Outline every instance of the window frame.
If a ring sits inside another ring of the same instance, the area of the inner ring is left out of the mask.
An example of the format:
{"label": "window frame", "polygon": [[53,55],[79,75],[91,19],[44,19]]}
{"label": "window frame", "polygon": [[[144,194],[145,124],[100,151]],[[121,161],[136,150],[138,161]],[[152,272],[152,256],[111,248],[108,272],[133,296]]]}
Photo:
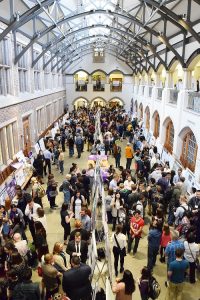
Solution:
{"label": "window frame", "polygon": [[[173,122],[170,120],[167,124],[166,129],[166,133],[165,138],[164,149],[165,147],[167,151],[172,154],[173,153],[174,139],[174,129]],[[173,141],[171,141],[171,131],[173,127]]]}
{"label": "window frame", "polygon": [[[187,167],[189,169],[193,172],[195,171],[196,161],[197,154],[198,148],[198,147],[195,136],[192,131],[188,131],[183,138],[182,142],[182,149],[180,159],[181,162],[185,168]],[[194,139],[192,140],[195,140],[195,144],[193,156],[193,162],[190,162],[188,159],[189,149],[189,145],[192,135]]]}
{"label": "window frame", "polygon": [[159,137],[160,131],[160,118],[158,113],[156,111],[156,114],[154,118],[154,130],[153,134],[156,139]]}

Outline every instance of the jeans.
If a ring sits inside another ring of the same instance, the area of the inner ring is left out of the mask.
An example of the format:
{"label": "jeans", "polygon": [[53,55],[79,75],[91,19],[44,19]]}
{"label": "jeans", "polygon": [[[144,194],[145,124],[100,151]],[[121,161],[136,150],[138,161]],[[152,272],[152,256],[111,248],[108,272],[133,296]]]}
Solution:
{"label": "jeans", "polygon": [[189,272],[189,277],[190,283],[195,283],[195,276],[196,266],[195,262],[189,262],[190,267]]}
{"label": "jeans", "polygon": [[68,204],[69,204],[70,200],[71,196],[70,198],[71,194],[70,196],[70,191],[68,190],[63,190],[64,198],[64,202]]}
{"label": "jeans", "polygon": [[51,163],[50,159],[45,159],[44,172],[46,176],[47,174],[47,165],[48,167],[48,173],[51,174]]}
{"label": "jeans", "polygon": [[120,257],[120,268],[121,270],[124,266],[124,256],[120,251],[119,253],[118,247],[113,246],[115,247],[113,247],[114,260],[114,264],[115,272],[119,271],[118,270],[118,261]]}
{"label": "jeans", "polygon": [[71,158],[74,154],[74,147],[69,147],[69,155]]}
{"label": "jeans", "polygon": [[127,158],[126,167],[126,169],[130,170],[132,159],[133,158]]}
{"label": "jeans", "polygon": [[63,174],[64,170],[64,161],[59,161],[59,166],[61,174]]}
{"label": "jeans", "polygon": [[82,149],[82,145],[78,145],[76,146],[77,148],[78,158],[82,157],[81,156]]}
{"label": "jeans", "polygon": [[159,251],[159,246],[157,247],[154,246],[153,248],[150,244],[148,247],[148,261],[147,266],[149,270],[153,270],[154,265],[155,267],[156,259],[157,255]]}
{"label": "jeans", "polygon": [[116,168],[119,168],[120,167],[120,163],[121,155],[116,155],[115,160]]}
{"label": "jeans", "polygon": [[174,284],[176,283],[169,282],[169,286],[167,291],[166,300],[182,300],[182,294],[184,286],[184,283]]}
{"label": "jeans", "polygon": [[49,197],[50,206],[52,209],[55,205],[55,197]]}
{"label": "jeans", "polygon": [[134,239],[135,239],[135,241],[133,250],[133,254],[134,254],[138,251],[137,250],[139,243],[140,237],[136,236],[134,237],[136,238],[131,238],[133,237],[129,236],[128,245],[128,253],[131,252],[131,246]]}

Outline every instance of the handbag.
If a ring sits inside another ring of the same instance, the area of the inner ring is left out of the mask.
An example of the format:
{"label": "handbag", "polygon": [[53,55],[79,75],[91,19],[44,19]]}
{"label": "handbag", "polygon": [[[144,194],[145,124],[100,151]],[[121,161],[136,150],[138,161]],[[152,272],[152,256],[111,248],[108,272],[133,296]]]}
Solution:
{"label": "handbag", "polygon": [[198,258],[195,259],[192,252],[190,247],[188,242],[188,246],[193,259],[194,260],[197,271],[200,272],[200,263]]}
{"label": "handbag", "polygon": [[42,267],[40,266],[37,267],[38,276],[41,277],[42,277],[43,273],[42,271]]}
{"label": "handbag", "polygon": [[115,233],[114,236],[119,252],[119,253],[123,255],[124,256],[126,256],[126,250],[125,246],[122,250],[120,247],[117,239]]}

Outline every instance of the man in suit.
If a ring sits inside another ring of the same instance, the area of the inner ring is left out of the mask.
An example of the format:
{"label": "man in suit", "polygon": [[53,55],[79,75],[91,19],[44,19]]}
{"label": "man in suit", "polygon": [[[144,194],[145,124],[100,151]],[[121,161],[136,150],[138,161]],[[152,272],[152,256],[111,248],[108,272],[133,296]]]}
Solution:
{"label": "man in suit", "polygon": [[66,294],[71,300],[91,300],[92,298],[91,294],[92,290],[90,281],[89,277],[91,273],[91,268],[87,265],[83,264],[80,262],[80,258],[77,256],[73,256],[71,260],[71,269],[68,270],[64,272],[63,277],[62,284],[63,290]]}
{"label": "man in suit", "polygon": [[70,262],[72,258],[72,257],[76,256],[80,257],[80,259],[82,263],[86,263],[88,250],[88,245],[86,241],[82,240],[81,241],[81,236],[80,232],[76,232],[75,236],[75,240],[70,241],[67,246],[66,252],[70,255]]}

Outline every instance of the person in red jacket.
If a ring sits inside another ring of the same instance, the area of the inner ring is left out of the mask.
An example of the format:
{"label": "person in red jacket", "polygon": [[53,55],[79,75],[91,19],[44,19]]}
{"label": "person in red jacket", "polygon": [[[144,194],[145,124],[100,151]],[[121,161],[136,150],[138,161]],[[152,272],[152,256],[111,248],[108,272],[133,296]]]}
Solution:
{"label": "person in red jacket", "polygon": [[169,242],[171,242],[171,235],[170,228],[168,224],[164,224],[161,238],[160,247],[160,262],[164,263],[165,261],[165,255],[164,255],[166,247]]}
{"label": "person in red jacket", "polygon": [[134,257],[137,251],[139,243],[140,237],[141,239],[142,230],[144,225],[144,221],[141,216],[141,212],[138,210],[136,210],[135,213],[135,215],[131,218],[130,223],[130,234],[128,242],[128,253],[132,252],[131,251],[131,248],[133,240],[135,240],[135,242],[133,250],[133,257]]}

